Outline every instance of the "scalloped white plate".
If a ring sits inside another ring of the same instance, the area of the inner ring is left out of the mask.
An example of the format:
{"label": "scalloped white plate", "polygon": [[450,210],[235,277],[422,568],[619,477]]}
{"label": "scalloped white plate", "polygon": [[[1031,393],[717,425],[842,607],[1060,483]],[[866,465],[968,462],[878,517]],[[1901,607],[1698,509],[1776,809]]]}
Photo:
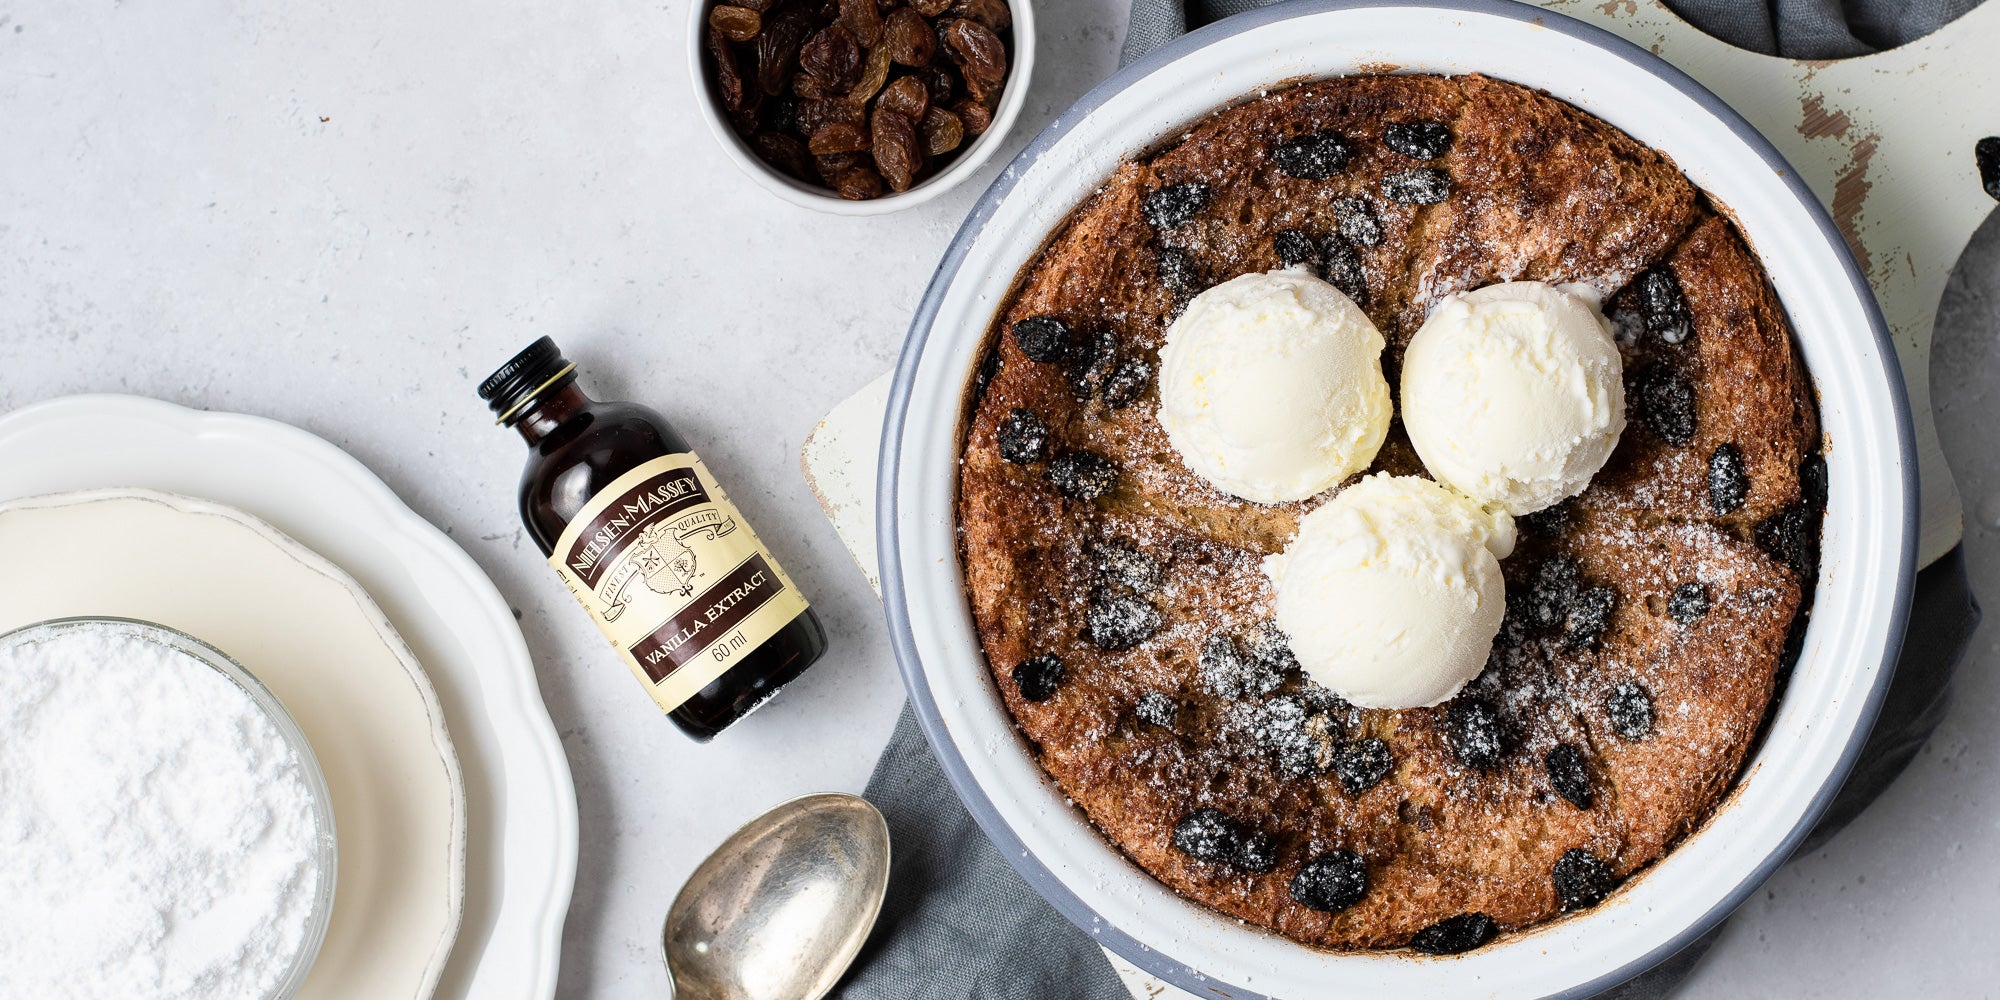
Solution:
{"label": "scalloped white plate", "polygon": [[[577,847],[575,793],[565,758],[539,693],[524,640],[504,600],[468,556],[350,455],[303,430],[258,417],[197,411],[134,396],[75,396],[39,403],[0,417],[0,501],[84,489],[151,489],[214,501],[258,518],[338,567],[371,596],[429,676],[458,756],[464,786],[463,907],[455,943],[447,926],[423,941],[379,941],[382,947],[419,947],[428,959],[394,992],[338,992],[325,995],[383,997],[466,996],[544,1000],[554,995],[562,925],[573,885]],[[348,813],[341,813],[343,870],[348,852]],[[333,969],[333,954],[326,952],[320,965]]]}

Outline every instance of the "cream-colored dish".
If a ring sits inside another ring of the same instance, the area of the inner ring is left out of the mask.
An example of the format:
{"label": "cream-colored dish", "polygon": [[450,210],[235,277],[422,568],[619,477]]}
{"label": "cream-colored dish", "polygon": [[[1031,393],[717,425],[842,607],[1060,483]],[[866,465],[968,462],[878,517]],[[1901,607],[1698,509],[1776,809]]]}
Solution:
{"label": "cream-colored dish", "polygon": [[283,703],[315,753],[329,789],[341,841],[334,912],[311,974],[294,996],[300,1000],[431,995],[456,936],[464,893],[466,810],[458,763],[431,683],[381,611],[351,578],[324,559],[263,522],[223,505],[147,490],[103,490],[31,498],[0,504],[0,551],[14,571],[0,575],[0,632],[43,620],[77,616],[119,616],[158,622],[225,650]]}

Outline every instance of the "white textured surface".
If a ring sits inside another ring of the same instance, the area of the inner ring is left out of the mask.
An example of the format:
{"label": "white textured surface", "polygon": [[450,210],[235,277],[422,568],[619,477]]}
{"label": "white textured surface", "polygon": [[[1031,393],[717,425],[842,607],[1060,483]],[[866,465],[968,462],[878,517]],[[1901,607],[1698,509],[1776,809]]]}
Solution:
{"label": "white textured surface", "polygon": [[[829,218],[780,204],[733,170],[701,127],[682,66],[683,4],[616,7],[522,0],[496,2],[106,5],[0,3],[0,410],[73,391],[125,391],[290,420],[347,447],[468,549],[518,607],[578,783],[584,845],[564,953],[562,997],[653,998],[665,994],[656,936],[668,898],[705,851],[739,823],[793,793],[861,787],[901,701],[877,602],[797,475],[795,450],[822,413],[890,364],[925,281],[981,182],[908,213],[875,220]],[[518,346],[544,332],[560,338],[600,395],[648,400],[676,419],[822,612],[834,652],[778,701],[709,747],[695,747],[662,720],[518,530],[512,498],[522,448],[487,418],[472,385]],[[1992,625],[1976,638],[1950,719],[1908,777],[1845,836],[1781,873],[1739,919],[1690,989],[1691,995],[1968,996],[1991,990],[1989,931],[2000,907],[2000,734],[1983,722],[2000,709],[1999,648]],[[1978,275],[1957,281],[1940,322],[1936,387],[1943,435],[1966,498],[1975,588],[2000,606],[2000,471],[1985,432],[2000,415],[2000,235],[1990,226]],[[1042,57],[1012,149],[1114,67],[1124,0],[1067,0],[1042,4]]]}

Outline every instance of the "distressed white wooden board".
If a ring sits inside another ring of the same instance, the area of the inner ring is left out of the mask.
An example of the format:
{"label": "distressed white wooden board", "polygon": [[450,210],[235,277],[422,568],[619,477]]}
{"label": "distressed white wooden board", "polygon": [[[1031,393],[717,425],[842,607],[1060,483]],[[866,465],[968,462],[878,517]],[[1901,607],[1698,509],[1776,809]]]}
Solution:
{"label": "distressed white wooden board", "polygon": [[[1972,147],[1983,136],[1999,133],[2000,60],[1980,54],[2000,52],[2000,0],[1982,6],[1930,36],[1889,52],[1839,61],[1786,60],[1741,50],[1702,33],[1653,0],[1545,0],[1544,6],[1607,28],[1667,58],[1730,103],[1778,147],[1827,206],[1867,274],[1892,330],[1914,410],[1923,494],[1919,562],[1926,565],[1956,546],[1962,535],[1962,505],[1940,449],[1931,413],[1929,367],[1933,322],[1945,283],[1975,230],[1996,207],[1979,185]],[[807,439],[801,456],[806,478],[842,540],[879,594],[874,526],[877,459],[890,379],[886,373],[834,408]],[[1193,1000],[1107,951],[1114,969],[1140,1000]]]}

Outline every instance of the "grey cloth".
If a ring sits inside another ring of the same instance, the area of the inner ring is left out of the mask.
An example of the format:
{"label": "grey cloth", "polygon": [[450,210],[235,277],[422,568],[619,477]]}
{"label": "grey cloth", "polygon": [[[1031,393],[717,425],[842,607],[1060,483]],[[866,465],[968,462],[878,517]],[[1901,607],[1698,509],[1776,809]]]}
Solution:
{"label": "grey cloth", "polygon": [[[888,818],[895,851],[890,888],[881,921],[838,995],[853,1000],[1126,1000],[1129,996],[1090,937],[1067,922],[1012,870],[958,802],[907,706],[865,792]],[[1908,631],[1892,688],[1856,768],[1827,813],[1799,850],[1814,851],[1877,797],[1915,756],[1944,715],[1950,678],[1981,615],[1967,583],[1962,551],[1957,549],[1919,574]],[[1775,0],[1767,5],[1715,0],[1676,0],[1670,6],[1705,31],[1746,48],[1804,58],[1831,58],[1873,51],[1920,37],[1973,6],[1978,0],[1846,0]],[[1135,0],[1122,60],[1129,61],[1195,27],[1266,4],[1260,0]],[[1717,939],[1719,928],[1646,973],[1599,996],[1601,1000],[1664,1000],[1672,995]]]}

